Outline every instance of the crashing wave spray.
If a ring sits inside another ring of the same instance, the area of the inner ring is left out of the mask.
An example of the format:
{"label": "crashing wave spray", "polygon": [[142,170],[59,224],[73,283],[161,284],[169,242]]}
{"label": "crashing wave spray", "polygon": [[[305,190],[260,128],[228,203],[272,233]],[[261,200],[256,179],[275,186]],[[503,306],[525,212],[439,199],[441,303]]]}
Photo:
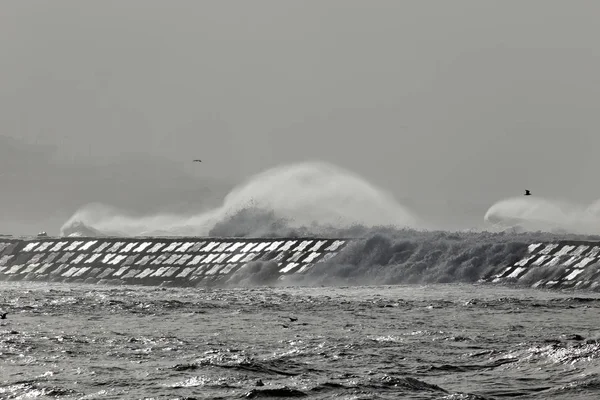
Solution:
{"label": "crashing wave spray", "polygon": [[[532,243],[553,242],[560,240],[581,240],[599,241],[599,236],[532,232],[519,233],[509,232],[472,232],[414,231],[408,229],[400,231],[372,232],[348,245],[335,257],[324,262],[317,268],[312,268],[305,274],[287,275],[280,285],[378,285],[448,283],[474,283],[494,273],[500,272],[513,265],[524,257]],[[557,266],[552,268],[540,267],[535,276],[539,279],[551,279],[563,267]],[[263,278],[268,285],[268,268],[264,268]],[[521,283],[533,284],[528,278]],[[240,277],[251,282],[249,276]]]}
{"label": "crashing wave spray", "polygon": [[490,207],[484,217],[485,221],[497,227],[506,228],[516,228],[527,231],[566,232],[578,234],[600,234],[600,202],[595,203],[587,208],[583,206],[571,203],[541,198],[523,197],[514,197],[499,201]]}
{"label": "crashing wave spray", "polygon": [[342,228],[354,225],[377,226],[416,227],[418,222],[411,212],[401,205],[390,195],[370,184],[357,175],[338,167],[322,162],[308,162],[272,168],[256,175],[234,189],[226,196],[222,206],[194,215],[163,214],[139,217],[128,215],[112,207],[97,204],[87,205],[76,212],[60,229],[63,236],[83,231],[113,235],[195,235],[204,236],[209,235],[214,227],[219,225],[219,234],[227,236],[229,228],[236,229],[234,222],[228,227],[227,222],[245,210],[261,210],[253,213],[246,220],[247,235],[264,233],[265,215],[270,214],[276,220],[284,219],[286,225],[293,227],[307,227],[330,226]]}

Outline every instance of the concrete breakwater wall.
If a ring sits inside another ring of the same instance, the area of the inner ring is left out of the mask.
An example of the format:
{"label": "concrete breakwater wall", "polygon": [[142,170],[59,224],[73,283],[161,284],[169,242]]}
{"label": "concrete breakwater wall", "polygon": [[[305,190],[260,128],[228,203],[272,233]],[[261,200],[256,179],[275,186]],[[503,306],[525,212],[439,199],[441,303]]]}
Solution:
{"label": "concrete breakwater wall", "polygon": [[197,238],[76,238],[0,239],[0,280],[20,280],[66,282],[184,286],[208,286],[226,282],[233,274],[258,262],[270,262],[270,268],[276,268],[276,279],[286,275],[305,272],[316,265],[333,257],[348,244],[349,240],[308,238],[280,239]]}
{"label": "concrete breakwater wall", "polygon": [[536,288],[571,289],[590,289],[596,291],[600,290],[600,242],[570,241],[560,241],[551,243],[534,243],[528,246],[527,252],[520,260],[509,266],[499,266],[490,274],[482,279],[483,282],[498,283],[507,283]]}
{"label": "concrete breakwater wall", "polygon": [[[269,239],[176,237],[108,238],[84,238],[80,237],[56,238],[12,239],[0,237],[0,280],[11,281],[27,280],[35,281],[182,286],[216,286],[229,282],[236,273],[263,274],[267,268],[266,278],[270,283],[288,275],[304,273],[335,256],[354,240],[350,239],[286,238]],[[534,243],[528,246],[526,253],[512,265],[485,266],[486,273],[479,282],[556,289],[580,288],[600,291],[600,242],[561,241],[549,243]],[[379,262],[390,263],[390,268],[395,268],[394,255],[388,260]]]}

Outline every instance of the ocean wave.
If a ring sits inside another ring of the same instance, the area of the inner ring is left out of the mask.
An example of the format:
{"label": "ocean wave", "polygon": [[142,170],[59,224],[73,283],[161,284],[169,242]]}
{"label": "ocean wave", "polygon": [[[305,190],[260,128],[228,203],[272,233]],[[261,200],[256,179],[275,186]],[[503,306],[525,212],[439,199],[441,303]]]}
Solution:
{"label": "ocean wave", "polygon": [[422,220],[388,194],[353,173],[325,163],[302,163],[270,169],[253,177],[230,192],[220,207],[195,215],[170,215],[134,216],[102,204],[87,205],[74,214],[63,226],[61,232],[65,236],[178,236],[239,237],[271,238],[276,237],[296,238],[300,237],[349,238],[357,239],[320,267],[279,279],[279,265],[271,261],[255,261],[226,279],[225,286],[264,286],[297,284],[330,285],[476,282],[503,266],[511,265],[520,260],[532,243],[562,240],[598,240],[600,228],[600,203],[586,207],[537,197],[518,197],[501,200],[490,207],[483,218],[489,225],[483,229],[451,232],[435,230],[425,226]]}
{"label": "ocean wave", "polygon": [[360,239],[350,244],[335,257],[301,275],[291,275],[284,280],[284,284],[329,285],[368,285],[454,283],[475,283],[502,267],[512,265],[523,257],[532,243],[546,242],[562,240],[600,240],[598,236],[570,234],[556,234],[540,232],[513,233],[509,232],[459,232],[400,230],[374,229]]}

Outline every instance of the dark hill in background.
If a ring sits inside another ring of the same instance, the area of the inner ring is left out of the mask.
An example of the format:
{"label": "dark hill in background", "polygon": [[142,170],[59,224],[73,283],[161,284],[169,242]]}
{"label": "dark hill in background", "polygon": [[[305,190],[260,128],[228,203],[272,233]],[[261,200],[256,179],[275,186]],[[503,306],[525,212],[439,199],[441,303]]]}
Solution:
{"label": "dark hill in background", "polygon": [[[121,208],[132,214],[146,214],[156,212],[191,212],[220,203],[226,193],[232,188],[231,184],[194,176],[185,170],[187,160],[178,163],[141,154],[123,154],[118,158],[105,161],[79,159],[67,162],[56,158],[56,151],[52,147],[29,144],[10,138],[0,136],[0,234],[34,234],[43,229],[50,234],[57,234],[62,224],[80,207],[88,203],[99,202]],[[206,164],[200,164],[205,168],[211,168]]]}

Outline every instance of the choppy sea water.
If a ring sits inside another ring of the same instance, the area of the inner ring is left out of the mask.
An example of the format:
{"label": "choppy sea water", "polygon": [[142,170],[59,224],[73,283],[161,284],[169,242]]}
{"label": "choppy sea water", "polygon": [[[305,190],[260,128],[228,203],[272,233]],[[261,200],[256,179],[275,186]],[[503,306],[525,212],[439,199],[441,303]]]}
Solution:
{"label": "choppy sea water", "polygon": [[61,399],[185,399],[269,398],[358,399],[495,399],[500,398],[565,399],[597,399],[600,395],[600,296],[592,293],[548,291],[465,284],[411,285],[399,286],[254,288],[217,290],[0,282],[0,308],[10,313],[0,324],[0,399],[50,398]]}

